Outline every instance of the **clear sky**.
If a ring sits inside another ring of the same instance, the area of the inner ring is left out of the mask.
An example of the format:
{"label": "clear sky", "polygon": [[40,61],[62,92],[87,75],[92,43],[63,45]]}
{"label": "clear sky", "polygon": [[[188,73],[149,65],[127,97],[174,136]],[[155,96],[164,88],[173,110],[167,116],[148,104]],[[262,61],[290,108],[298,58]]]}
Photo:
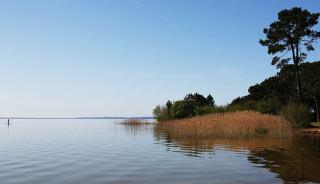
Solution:
{"label": "clear sky", "polygon": [[[130,116],[151,115],[155,105],[164,103],[168,100],[181,99],[189,92],[199,92],[205,95],[212,94],[218,105],[230,103],[233,98],[247,94],[248,87],[276,73],[276,68],[270,65],[271,56],[267,55],[266,49],[259,45],[258,40],[263,37],[262,29],[275,20],[279,10],[296,6],[300,6],[312,12],[320,11],[320,0],[222,0],[100,0],[54,0],[0,0],[0,116],[47,116],[51,117],[90,116]],[[318,49],[307,60],[320,59]]]}

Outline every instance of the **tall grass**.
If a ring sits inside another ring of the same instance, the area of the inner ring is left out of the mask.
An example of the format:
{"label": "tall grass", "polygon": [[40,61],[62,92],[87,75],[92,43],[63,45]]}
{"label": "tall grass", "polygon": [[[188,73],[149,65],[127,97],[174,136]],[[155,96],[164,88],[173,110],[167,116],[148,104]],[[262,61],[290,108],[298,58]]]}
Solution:
{"label": "tall grass", "polygon": [[126,119],[117,123],[119,123],[119,124],[131,126],[140,126],[149,125],[150,123],[149,121],[141,119]]}
{"label": "tall grass", "polygon": [[125,119],[127,120],[118,121],[120,122],[115,122],[116,125],[119,125],[123,127],[126,133],[127,133],[134,136],[144,134],[142,133],[147,132],[151,130],[152,130],[154,123],[153,123],[150,121],[142,119]]}
{"label": "tall grass", "polygon": [[279,116],[264,114],[252,111],[241,111],[239,112],[229,112],[225,113],[213,114],[185,119],[169,121],[159,122],[156,124],[155,131],[159,133],[164,133],[168,136],[176,138],[244,138],[267,137],[277,138],[281,138],[290,137],[294,134],[290,123],[283,118]]}

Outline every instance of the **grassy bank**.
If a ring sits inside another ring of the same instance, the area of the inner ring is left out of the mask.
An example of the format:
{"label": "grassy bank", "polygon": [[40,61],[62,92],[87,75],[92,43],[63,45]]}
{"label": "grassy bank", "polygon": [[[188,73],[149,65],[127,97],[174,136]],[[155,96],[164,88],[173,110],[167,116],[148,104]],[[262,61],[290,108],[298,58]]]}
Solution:
{"label": "grassy bank", "polygon": [[293,130],[289,122],[283,118],[279,116],[264,114],[252,111],[242,111],[238,112],[233,112],[212,114],[203,116],[197,116],[192,118],[168,121],[158,122],[156,125],[155,130],[158,132],[164,133],[168,136],[173,136],[177,138],[246,138],[265,137],[280,138],[291,137],[293,134]]}

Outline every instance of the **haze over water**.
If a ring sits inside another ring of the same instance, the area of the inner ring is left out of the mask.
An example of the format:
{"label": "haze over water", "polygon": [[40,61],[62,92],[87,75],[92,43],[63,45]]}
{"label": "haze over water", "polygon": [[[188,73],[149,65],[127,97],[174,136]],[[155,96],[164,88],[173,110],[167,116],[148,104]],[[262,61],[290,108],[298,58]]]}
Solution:
{"label": "haze over water", "polygon": [[153,131],[153,125],[133,126],[125,126],[114,122],[117,120],[13,120],[9,128],[3,119],[0,125],[0,183],[11,184],[29,183],[36,184],[40,183],[59,184],[88,183],[92,184],[105,183],[142,183],[168,184],[203,183],[280,183],[285,182],[320,183],[320,152],[319,139],[306,137],[297,139],[269,140],[196,140],[192,139],[184,140],[177,140],[167,137],[165,133]]}

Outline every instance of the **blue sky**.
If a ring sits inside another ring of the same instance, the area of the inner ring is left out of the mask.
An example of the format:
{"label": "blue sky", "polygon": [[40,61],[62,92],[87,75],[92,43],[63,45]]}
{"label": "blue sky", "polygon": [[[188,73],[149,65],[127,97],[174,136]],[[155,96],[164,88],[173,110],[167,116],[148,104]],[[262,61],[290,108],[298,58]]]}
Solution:
{"label": "blue sky", "polygon": [[[47,0],[1,0],[0,5],[0,101],[1,107],[0,116],[46,116],[53,117],[122,115],[127,116],[151,115],[154,106],[165,102],[169,99],[173,100],[182,98],[189,92],[199,92],[205,95],[211,93],[219,105],[226,104],[236,97],[246,95],[249,86],[275,74],[277,70],[270,64],[271,56],[267,55],[266,49],[259,45],[258,40],[263,37],[262,29],[276,19],[277,12],[285,8],[300,6],[312,12],[320,11],[320,0],[270,0],[266,1],[254,0],[226,0],[222,1],[208,0],[90,0],[83,1]],[[319,60],[319,50],[309,54],[308,61]]]}

